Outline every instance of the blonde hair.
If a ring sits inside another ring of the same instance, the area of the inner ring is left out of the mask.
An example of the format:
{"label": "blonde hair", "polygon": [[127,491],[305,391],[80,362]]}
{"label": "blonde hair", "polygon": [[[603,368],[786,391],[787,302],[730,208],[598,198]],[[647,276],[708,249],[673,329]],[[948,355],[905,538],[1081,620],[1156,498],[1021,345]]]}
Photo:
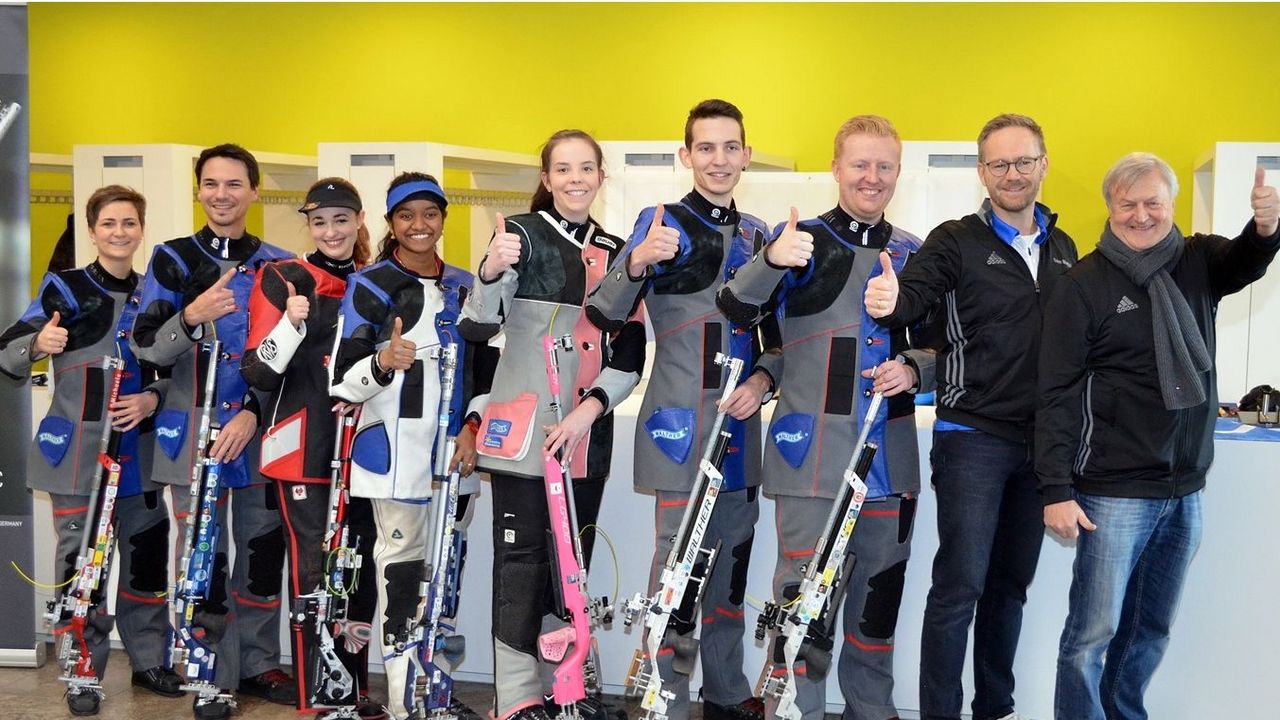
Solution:
{"label": "blonde hair", "polygon": [[888,119],[877,115],[867,114],[852,117],[842,125],[835,136],[834,145],[833,159],[838,159],[840,155],[844,141],[849,137],[856,134],[863,134],[891,138],[896,142],[900,150],[902,146],[901,138],[892,123]]}

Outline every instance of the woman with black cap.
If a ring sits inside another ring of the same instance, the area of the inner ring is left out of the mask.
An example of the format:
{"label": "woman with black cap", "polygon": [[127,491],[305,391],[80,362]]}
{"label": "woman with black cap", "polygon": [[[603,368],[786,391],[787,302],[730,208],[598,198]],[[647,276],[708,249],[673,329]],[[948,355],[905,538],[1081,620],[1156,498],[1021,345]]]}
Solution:
{"label": "woman with black cap", "polygon": [[[259,273],[249,301],[249,334],[240,372],[251,387],[270,396],[264,407],[261,474],[273,480],[288,542],[290,608],[299,596],[324,588],[330,477],[336,431],[333,402],[329,399],[327,359],[333,347],[340,308],[349,276],[367,263],[371,251],[360,197],[348,180],[325,177],[311,186],[302,209],[315,250],[302,258],[269,263]],[[357,583],[334,643],[334,651],[355,682],[349,695],[337,702],[316,699],[316,655],[318,651],[315,628],[293,623],[292,653],[300,710],[333,706],[354,707],[361,718],[386,718],[383,707],[368,700],[368,645],[377,598],[373,582]],[[375,532],[370,501],[352,496],[345,511],[349,538],[370,569]]]}
{"label": "woman with black cap", "polygon": [[[378,536],[374,551],[379,599],[384,609],[379,637],[388,683],[389,707],[396,719],[409,717],[405,690],[413,668],[408,655],[417,648],[403,646],[418,619],[423,564],[430,541],[433,452],[441,392],[441,367],[433,348],[457,345],[457,371],[453,396],[446,399],[451,409],[449,433],[457,435],[457,450],[448,465],[467,477],[475,468],[475,422],[463,424],[464,418],[483,409],[498,352],[486,345],[465,343],[456,332],[457,320],[473,281],[470,273],[445,264],[437,252],[449,203],[436,178],[422,173],[402,173],[391,182],[386,201],[388,232],[382,241],[377,262],[351,276],[344,297],[331,369],[330,395],[346,402],[363,404],[352,452],[352,495],[371,498]],[[478,720],[474,713],[455,699],[449,713],[463,720]],[[464,477],[462,494],[478,492],[478,478]],[[465,514],[466,497],[461,498],[458,516]]]}
{"label": "woman with black cap", "polygon": [[[544,487],[542,451],[561,452],[568,458],[579,529],[595,524],[611,462],[613,408],[627,397],[638,381],[644,364],[645,334],[640,307],[616,334],[594,326],[581,308],[587,296],[623,249],[624,241],[603,231],[588,213],[603,180],[601,148],[590,135],[577,129],[556,132],[542,148],[540,182],[531,201],[531,212],[506,218],[498,214],[496,233],[479,268],[479,282],[464,310],[459,329],[469,340],[484,341],[504,331],[505,348],[495,374],[489,411],[481,426],[481,470],[491,473],[493,493],[495,566],[493,590],[496,716],[500,720],[548,720],[536,646],[544,618],[558,613],[552,592],[553,562],[547,539],[549,520]],[[542,340],[549,335],[557,339],[571,334],[574,351],[558,353],[562,382],[559,403],[568,412],[558,425],[551,408]],[[600,699],[588,696],[576,709],[585,719],[605,716]],[[582,549],[589,563],[593,532],[582,534]]]}

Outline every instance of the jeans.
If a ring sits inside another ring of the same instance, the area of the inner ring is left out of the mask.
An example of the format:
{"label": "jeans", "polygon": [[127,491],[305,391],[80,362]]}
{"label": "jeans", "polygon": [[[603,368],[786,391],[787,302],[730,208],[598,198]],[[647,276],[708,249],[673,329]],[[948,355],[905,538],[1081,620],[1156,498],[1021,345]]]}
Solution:
{"label": "jeans", "polygon": [[1201,490],[1181,498],[1145,499],[1106,497],[1076,493],[1076,500],[1097,530],[1080,532],[1069,599],[1069,612],[1060,642],[1055,695],[1055,717],[1075,720],[1146,719],[1143,694],[1166,649],[1186,573],[1202,534]]}
{"label": "jeans", "polygon": [[935,559],[922,630],[920,697],[922,718],[959,719],[963,703],[962,676],[970,624],[974,623],[974,668],[975,694],[972,704],[974,720],[999,718],[1013,711],[1013,665],[1021,628],[1027,588],[1033,579],[1044,535],[1042,505],[1033,472],[1031,447],[978,431],[935,431],[931,460],[937,501],[939,548]]}

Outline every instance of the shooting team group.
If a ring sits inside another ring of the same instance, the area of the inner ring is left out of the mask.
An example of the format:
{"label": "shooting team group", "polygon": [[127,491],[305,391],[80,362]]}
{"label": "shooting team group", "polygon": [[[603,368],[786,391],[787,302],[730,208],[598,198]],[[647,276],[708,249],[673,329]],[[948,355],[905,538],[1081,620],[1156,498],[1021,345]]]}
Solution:
{"label": "shooting team group", "polygon": [[[923,621],[919,697],[922,718],[960,718],[969,630],[973,629],[973,718],[1016,718],[1013,669],[1023,610],[1046,528],[1077,543],[1068,615],[1059,646],[1054,711],[1059,720],[1146,718],[1142,696],[1167,644],[1185,573],[1201,536],[1201,502],[1217,413],[1214,318],[1218,301],[1261,277],[1280,246],[1280,202],[1259,168],[1250,197],[1253,216],[1237,238],[1181,234],[1173,221],[1178,178],[1162,159],[1142,152],[1121,157],[1101,182],[1108,217],[1095,250],[1082,258],[1054,212],[1036,200],[1050,163],[1042,130],[1031,117],[1003,113],[981,128],[977,173],[989,196],[973,214],[938,225],[924,242],[884,218],[900,172],[901,138],[885,117],[851,117],[835,135],[831,168],[840,202],[824,214],[769,226],[735,206],[733,192],[751,157],[742,114],[732,103],[707,99],[689,111],[679,155],[695,185],[684,198],[642,211],[628,240],[608,233],[589,214],[605,173],[600,146],[584,131],[560,130],[545,143],[530,213],[502,217],[475,273],[445,264],[437,251],[450,201],[437,177],[403,172],[387,188],[387,234],[372,248],[358,191],[342,177],[316,181],[300,209],[316,249],[299,258],[246,232],[260,177],[255,157],[231,143],[203,150],[194,168],[205,227],[156,247],[144,276],[131,269],[145,226],[145,198],[118,184],[97,190],[85,208],[96,261],[46,275],[29,310],[0,336],[0,371],[26,382],[34,362],[51,357],[55,391],[28,458],[28,486],[51,494],[57,538],[57,592],[49,612],[72,715],[98,714],[112,624],[120,631],[137,686],[172,698],[192,693],[196,720],[230,718],[240,692],[326,718],[610,720],[622,712],[602,699],[591,634],[617,610],[640,641],[628,678],[647,720],[688,720],[691,672],[701,656],[703,717],[709,720],[818,720],[825,711],[825,677],[833,664],[849,720],[894,719],[892,653],[920,486],[914,394],[937,390],[932,462],[939,542]],[[613,451],[613,411],[641,381],[648,323],[656,343],[634,440],[635,503],[653,502],[656,533],[647,591],[613,609],[586,590],[597,522],[630,508],[600,508]],[[475,712],[452,694],[452,674],[464,647],[453,626],[461,583],[492,565],[493,706]],[[778,551],[770,602],[756,629],[769,645],[759,683],[744,672],[746,579],[761,490],[775,500]],[[483,472],[493,502],[493,558],[466,557],[465,537]],[[381,655],[388,703],[369,699],[368,653]],[[290,610],[292,674],[279,669],[281,602]],[[120,576],[112,616],[102,595],[112,563]],[[169,558],[169,533],[180,532],[178,558]],[[767,429],[757,413],[776,399]]]}

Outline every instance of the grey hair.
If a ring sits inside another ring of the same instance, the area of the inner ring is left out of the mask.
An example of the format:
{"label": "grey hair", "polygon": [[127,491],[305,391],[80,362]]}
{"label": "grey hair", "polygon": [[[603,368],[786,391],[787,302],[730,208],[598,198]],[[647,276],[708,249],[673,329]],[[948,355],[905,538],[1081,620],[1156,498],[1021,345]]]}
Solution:
{"label": "grey hair", "polygon": [[1110,205],[1112,194],[1117,189],[1127,189],[1149,173],[1158,172],[1164,181],[1170,192],[1170,200],[1176,199],[1179,189],[1179,184],[1176,175],[1168,163],[1153,154],[1144,152],[1133,152],[1126,155],[1114,164],[1106,174],[1102,183],[1102,191],[1105,202]]}

